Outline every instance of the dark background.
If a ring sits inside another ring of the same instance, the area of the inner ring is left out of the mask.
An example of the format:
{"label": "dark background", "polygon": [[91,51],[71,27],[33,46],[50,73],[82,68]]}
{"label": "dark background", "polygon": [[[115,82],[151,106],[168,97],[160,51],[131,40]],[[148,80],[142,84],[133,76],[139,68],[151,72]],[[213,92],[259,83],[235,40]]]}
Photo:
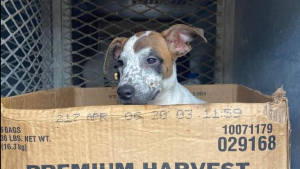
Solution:
{"label": "dark background", "polygon": [[289,100],[291,127],[292,128],[291,139],[292,148],[291,149],[292,157],[291,161],[292,169],[296,169],[300,168],[300,111],[299,113],[300,97],[300,0],[236,0],[236,4],[234,44],[233,82],[242,84],[254,89],[256,89],[266,94],[272,94],[279,87],[283,86],[287,93],[286,94]]}

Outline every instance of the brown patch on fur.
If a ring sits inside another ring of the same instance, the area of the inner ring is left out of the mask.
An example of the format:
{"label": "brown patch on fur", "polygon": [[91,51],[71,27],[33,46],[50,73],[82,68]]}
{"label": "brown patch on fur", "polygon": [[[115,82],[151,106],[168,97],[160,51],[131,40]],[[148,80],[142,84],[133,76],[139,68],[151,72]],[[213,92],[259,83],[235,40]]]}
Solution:
{"label": "brown patch on fur", "polygon": [[128,38],[124,38],[122,37],[120,38],[115,38],[111,43],[108,48],[106,56],[106,58],[109,57],[113,57],[114,60],[115,58],[115,60],[119,58],[117,58],[123,50],[123,48],[125,44],[128,40]]}
{"label": "brown patch on fur", "polygon": [[125,44],[128,40],[128,38],[120,37],[121,38],[116,38],[112,41],[107,50],[103,66],[103,71],[106,75],[109,71],[112,71],[110,67],[110,65],[113,65],[118,58],[120,54],[123,50],[123,48]]}
{"label": "brown patch on fur", "polygon": [[[134,47],[134,51],[135,53],[139,51],[144,48],[150,47],[152,49],[157,52],[157,53],[163,60],[162,67],[162,71],[163,77],[164,79],[168,78],[172,75],[173,71],[173,65],[175,61],[175,58],[170,52],[165,39],[160,33],[154,32],[152,32],[147,36],[142,37],[135,42]],[[141,35],[139,32],[138,34],[141,36]]]}
{"label": "brown patch on fur", "polygon": [[124,38],[125,39],[122,39],[121,45],[122,47],[122,51],[123,49],[123,48],[128,40],[128,38]]}

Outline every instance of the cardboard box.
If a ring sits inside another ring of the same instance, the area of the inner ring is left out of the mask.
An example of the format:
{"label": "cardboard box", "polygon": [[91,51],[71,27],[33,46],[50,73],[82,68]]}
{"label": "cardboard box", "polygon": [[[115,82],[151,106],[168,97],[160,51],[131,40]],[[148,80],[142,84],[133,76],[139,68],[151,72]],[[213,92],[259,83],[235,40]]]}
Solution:
{"label": "cardboard box", "polygon": [[290,169],[290,145],[289,138],[290,130],[288,106],[283,89],[279,89],[273,96],[267,96],[245,87],[237,85],[200,85],[202,86],[187,86],[195,95],[209,102],[209,104],[197,105],[149,106],[151,105],[131,106],[117,105],[116,88],[91,88],[87,89],[75,88],[66,88],[39,92],[8,98],[1,99],[1,169],[153,169]]}

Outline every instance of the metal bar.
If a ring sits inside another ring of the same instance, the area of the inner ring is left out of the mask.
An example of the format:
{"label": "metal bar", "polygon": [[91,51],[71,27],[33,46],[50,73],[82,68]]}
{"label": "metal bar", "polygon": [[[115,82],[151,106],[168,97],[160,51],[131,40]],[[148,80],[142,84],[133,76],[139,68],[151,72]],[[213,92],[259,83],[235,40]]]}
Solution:
{"label": "metal bar", "polygon": [[53,60],[54,80],[54,88],[60,88],[64,86],[64,76],[63,63],[62,44],[62,2],[59,0],[53,0],[53,4],[52,11],[53,15],[52,19],[53,25]]}
{"label": "metal bar", "polygon": [[216,64],[215,66],[218,71],[215,72],[215,75],[216,83],[232,83],[233,69],[233,54],[234,32],[234,24],[235,4],[235,0],[228,0],[224,1],[222,0],[218,0],[217,21],[217,39],[216,47],[217,45],[216,54]]}
{"label": "metal bar", "polygon": [[[41,65],[42,73],[40,77],[41,79],[42,89],[49,89],[53,88],[54,84],[53,79],[53,74],[52,65],[53,57],[52,52],[47,52],[53,50],[53,43],[49,43],[47,42],[52,41],[53,37],[51,29],[48,29],[49,25],[51,28],[52,26],[51,14],[49,16],[49,12],[50,13],[54,14],[51,10],[51,0],[42,0],[41,3],[41,8],[42,8],[41,12],[42,26],[41,24],[42,34],[41,43],[44,48],[44,51],[43,49],[41,55],[43,58]],[[49,82],[51,83],[46,83]]]}
{"label": "metal bar", "polygon": [[233,83],[233,62],[234,42],[234,28],[235,8],[235,0],[228,0],[226,1],[225,2],[225,17],[226,21],[225,23],[225,27],[224,31],[227,33],[224,36],[224,46],[224,59],[223,64],[224,62],[223,71],[223,83]]}
{"label": "metal bar", "polygon": [[[61,42],[62,50],[62,58],[61,62],[62,66],[61,69],[63,69],[61,72],[63,77],[59,80],[63,80],[63,84],[62,85],[63,87],[72,85],[72,78],[71,80],[72,72],[72,66],[71,68],[72,62],[72,52],[71,54],[72,49],[71,42],[72,38],[71,31],[72,27],[71,20],[71,1],[69,0],[62,0],[61,7],[62,11],[60,16],[61,20],[61,30],[62,36],[61,34],[62,40],[61,38],[62,44]],[[61,0],[57,0],[59,1]]]}

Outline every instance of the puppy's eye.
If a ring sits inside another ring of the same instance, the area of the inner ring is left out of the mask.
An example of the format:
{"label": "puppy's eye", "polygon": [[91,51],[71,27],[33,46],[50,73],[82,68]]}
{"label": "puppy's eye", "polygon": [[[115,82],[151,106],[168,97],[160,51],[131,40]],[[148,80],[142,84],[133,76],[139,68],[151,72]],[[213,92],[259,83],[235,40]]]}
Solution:
{"label": "puppy's eye", "polygon": [[124,63],[122,60],[118,60],[118,66],[121,67],[125,64]]}
{"label": "puppy's eye", "polygon": [[148,58],[147,61],[148,64],[153,64],[157,62],[157,59],[155,58]]}

